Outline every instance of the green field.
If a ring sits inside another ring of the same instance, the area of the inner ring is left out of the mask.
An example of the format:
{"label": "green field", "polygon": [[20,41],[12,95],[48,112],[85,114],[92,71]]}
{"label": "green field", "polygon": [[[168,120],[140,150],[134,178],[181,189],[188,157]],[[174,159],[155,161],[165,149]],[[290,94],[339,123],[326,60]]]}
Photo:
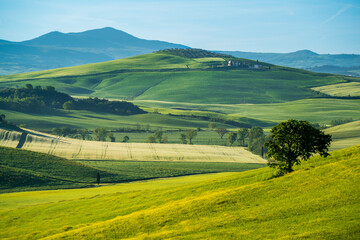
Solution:
{"label": "green field", "polygon": [[[0,76],[0,87],[16,87],[28,84],[45,86],[52,85],[58,90],[80,97],[93,96],[115,99],[128,99],[150,113],[127,116],[123,116],[85,111],[59,111],[46,114],[28,114],[6,110],[2,111],[10,121],[20,124],[24,124],[31,129],[50,132],[53,127],[90,128],[104,127],[112,131],[118,128],[135,128],[140,124],[144,129],[147,125],[153,132],[159,128],[166,130],[207,129],[212,118],[219,118],[223,122],[216,122],[216,126],[234,130],[240,128],[225,122],[232,121],[248,126],[258,126],[269,128],[288,119],[306,120],[328,126],[333,119],[344,118],[360,119],[359,105],[360,99],[341,99],[327,98],[312,89],[318,87],[328,88],[332,86],[351,85],[353,91],[358,91],[359,78],[348,77],[337,75],[315,73],[261,63],[265,67],[260,69],[233,67],[227,67],[226,60],[243,61],[251,65],[254,61],[223,56],[194,58],[182,57],[163,52],[142,55],[113,61],[45,71],[25,73],[6,76]],[[224,144],[213,132],[205,131],[198,134],[195,144]],[[121,141],[124,136],[129,136],[131,142],[146,142],[150,133],[132,133],[115,133],[117,141]],[[167,132],[169,143],[179,143],[179,133]]]}
{"label": "green field", "polygon": [[210,162],[171,162],[133,161],[111,160],[78,160],[77,162],[46,154],[12,148],[0,147],[0,181],[1,183],[0,192],[21,191],[44,189],[74,188],[94,186],[96,182],[96,176],[99,172],[101,177],[101,182],[106,184],[120,182],[125,182],[148,179],[169,177],[198,174],[221,172],[235,172],[264,167],[264,163]]}
{"label": "green field", "polygon": [[[244,121],[248,120],[250,124],[260,126],[273,123],[272,125],[292,118],[300,120],[307,120],[314,123],[330,124],[331,120],[351,118],[355,120],[360,119],[360,110],[359,112],[360,99],[334,99],[321,98],[317,99],[306,99],[282,103],[266,104],[205,104],[183,103],[173,102],[151,101],[144,101],[136,100],[135,104],[157,109],[160,113],[187,114],[194,112],[195,116],[201,110],[203,115],[213,115],[215,116],[220,113],[227,116],[227,118],[239,121]],[[185,109],[181,111],[177,109]],[[260,121],[256,124],[256,120]]]}
{"label": "green field", "polygon": [[[185,117],[180,117],[157,114],[141,114],[126,116],[104,113],[99,113],[87,111],[59,111],[53,114],[23,113],[9,110],[1,110],[1,113],[5,114],[8,120],[17,124],[25,124],[26,127],[31,129],[50,132],[53,127],[62,127],[66,126],[79,129],[84,128],[93,129],[99,127],[104,127],[110,130],[114,130],[118,128],[127,128],[136,129],[137,125],[140,124],[143,130],[148,124],[152,132],[160,128],[164,130],[193,129],[198,127],[203,128],[208,128],[209,121],[199,120],[195,118]],[[220,127],[230,128],[235,127],[227,124],[219,123],[217,125]]]}
{"label": "green field", "polygon": [[340,96],[349,97],[360,96],[360,82],[348,82],[350,83],[345,83],[329,85],[325,86],[317,87],[313,88],[314,90],[325,93],[332,96]]}
{"label": "green field", "polygon": [[2,216],[0,223],[0,237],[17,239],[38,238],[47,237],[51,239],[169,239],[282,239],[358,239],[360,226],[359,175],[360,146],[333,152],[329,158],[314,157],[300,166],[296,167],[295,172],[276,178],[272,178],[274,171],[268,167],[239,173],[223,173],[183,177],[170,179],[121,184],[99,188],[1,194],[0,209]]}
{"label": "green field", "polygon": [[333,142],[331,146],[331,149],[335,150],[344,148],[356,145],[360,143],[360,121],[355,121],[353,122],[352,122],[333,127],[324,130],[325,133],[328,134],[332,135]]}
{"label": "green field", "polygon": [[[95,96],[105,98],[110,98],[136,100],[158,100],[163,101],[222,104],[261,103],[273,103],[291,101],[317,96],[317,94],[306,89],[308,88],[351,81],[352,78],[335,75],[313,73],[302,70],[273,66],[268,70],[268,64],[262,63],[267,68],[261,69],[244,69],[233,67],[219,66],[212,69],[209,57],[203,61],[190,58],[186,58],[162,53],[154,53],[102,63],[91,64],[74,67],[5,76],[0,76],[0,87],[10,87],[23,86],[29,83],[33,85],[52,85],[58,90],[72,95]],[[213,62],[224,63],[218,58],[213,58]],[[241,59],[236,60],[252,63],[253,61]]]}
{"label": "green field", "polygon": [[96,175],[98,171],[106,180],[113,175],[99,168],[95,168],[69,160],[46,154],[23,150],[10,148],[0,147],[0,181],[1,183],[0,192],[16,191],[21,191],[37,189],[52,189],[78,187],[93,185],[96,181]]}
{"label": "green field", "polygon": [[[203,51],[195,50],[206,57],[193,58],[176,56],[176,49],[112,61],[37,72],[0,76],[0,88],[24,86],[28,84],[54,87],[58,90],[79,97],[96,97],[131,101],[148,113],[127,116],[79,110],[56,110],[41,114],[2,110],[1,125],[12,126],[6,122],[26,125],[26,129],[0,130],[0,239],[259,239],[360,239],[360,164],[360,99],[346,99],[347,95],[358,96],[360,78],[316,73],[226,56],[206,55]],[[334,120],[351,119],[355,121],[324,130],[333,138],[331,150],[344,149],[332,153],[327,159],[316,156],[296,167],[294,172],[278,178],[274,170],[266,167],[266,161],[238,144],[227,146],[227,134],[223,139],[209,126],[210,122],[234,132],[241,127],[262,126],[267,133],[271,127],[288,119],[305,120],[327,126]],[[54,128],[66,127],[93,130],[100,127],[112,132],[117,142],[102,142],[61,137],[48,134]],[[180,143],[180,134],[190,129],[199,129],[193,145]],[[169,144],[147,143],[147,138],[159,129],[163,130]],[[227,66],[228,60],[241,62],[245,67]],[[101,185],[95,185],[97,173],[101,175]],[[125,135],[130,137],[129,143],[121,142]],[[260,69],[255,69],[254,64],[261,64]],[[330,99],[326,94],[339,96]]]}

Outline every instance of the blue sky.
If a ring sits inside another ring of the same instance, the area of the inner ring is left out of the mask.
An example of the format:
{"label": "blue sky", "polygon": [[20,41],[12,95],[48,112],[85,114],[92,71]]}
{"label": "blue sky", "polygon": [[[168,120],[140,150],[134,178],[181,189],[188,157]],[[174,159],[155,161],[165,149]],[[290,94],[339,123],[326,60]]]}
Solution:
{"label": "blue sky", "polygon": [[193,47],[214,50],[229,50],[263,52],[290,52],[303,49],[307,49],[320,53],[353,53],[360,54],[360,0],[222,0],[110,0],[0,0],[0,39],[19,41],[31,39],[51,31],[72,32],[79,32],[95,28],[112,27],[122,30],[140,38],[160,40],[183,44]]}

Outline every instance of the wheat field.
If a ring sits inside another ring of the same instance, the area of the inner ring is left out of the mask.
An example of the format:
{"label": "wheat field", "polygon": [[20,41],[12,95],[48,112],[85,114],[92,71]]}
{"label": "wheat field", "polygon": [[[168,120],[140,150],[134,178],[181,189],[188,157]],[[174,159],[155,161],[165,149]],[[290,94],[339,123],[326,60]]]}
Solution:
{"label": "wheat field", "polygon": [[[87,141],[55,136],[34,131],[28,130],[29,134],[27,134],[25,142],[22,149],[45,153],[70,159],[86,159],[109,160],[127,160],[150,161],[171,161],[194,162],[227,162],[250,163],[266,163],[266,161],[260,157],[251,153],[244,148],[240,147],[211,146],[205,145],[164,144],[152,143],[125,143],[109,142]],[[8,147],[16,147],[20,139],[21,133],[12,131],[0,130],[0,145]]]}

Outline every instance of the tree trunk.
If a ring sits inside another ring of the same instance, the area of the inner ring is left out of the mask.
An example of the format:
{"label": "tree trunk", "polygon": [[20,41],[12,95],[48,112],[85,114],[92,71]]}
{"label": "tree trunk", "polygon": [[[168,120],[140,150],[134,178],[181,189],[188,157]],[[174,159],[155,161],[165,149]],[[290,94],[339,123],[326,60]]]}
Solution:
{"label": "tree trunk", "polygon": [[289,160],[287,169],[288,173],[289,173],[293,171],[292,166],[292,161],[290,161]]}

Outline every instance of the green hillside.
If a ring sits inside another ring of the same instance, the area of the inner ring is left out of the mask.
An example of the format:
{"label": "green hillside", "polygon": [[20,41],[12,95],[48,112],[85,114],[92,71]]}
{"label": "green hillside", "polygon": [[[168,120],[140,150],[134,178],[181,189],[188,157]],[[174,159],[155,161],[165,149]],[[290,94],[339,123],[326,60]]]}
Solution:
{"label": "green hillside", "polygon": [[[234,58],[226,55],[202,55],[191,58],[186,55],[182,57],[172,53],[157,52],[151,54],[147,54],[134,57],[107,62],[91,64],[74,67],[4,76],[0,76],[0,87],[10,87],[23,86],[29,83],[35,86],[39,85],[43,86],[50,85],[61,91],[74,95],[133,100],[155,100],[179,102],[235,104],[244,103],[270,103],[283,102],[313,97],[317,96],[317,93],[306,89],[320,86],[351,81],[353,79],[341,76],[313,73],[301,70],[275,66],[250,60]],[[238,65],[228,66],[229,60]],[[194,50],[181,50],[185,51],[196,51]]]}
{"label": "green hillside", "polygon": [[[258,169],[239,173],[224,173],[123,184],[93,189],[61,190],[57,191],[2,194],[0,200],[0,210],[2,217],[0,238],[27,239],[27,238],[68,239],[212,239],[358,239],[360,235],[360,208],[359,175],[360,145],[332,153],[329,158],[314,157],[296,168],[295,172],[273,179],[274,170],[269,168]],[[66,214],[69,212],[76,212],[76,214]]]}
{"label": "green hillside", "polygon": [[110,173],[72,161],[54,156],[30,151],[4,147],[0,147],[0,178],[1,186],[0,191],[14,191],[36,189],[44,189],[78,187],[90,185],[96,182],[96,175],[99,171],[105,178],[112,177]]}
{"label": "green hillside", "polygon": [[331,145],[331,149],[335,150],[336,149],[340,149],[352,146],[357,144],[360,143],[360,121],[356,121],[348,123],[326,129],[323,131],[327,134],[331,134],[332,136],[333,141]]}
{"label": "green hillside", "polygon": [[[136,105],[146,106],[155,109],[162,113],[184,114],[206,115],[214,116],[225,115],[229,119],[240,121],[249,121],[249,123],[255,126],[269,126],[274,125],[274,122],[280,122],[291,118],[303,120],[307,120],[314,123],[330,124],[331,121],[337,119],[346,119],[350,118],[355,119],[360,119],[360,110],[359,112],[360,99],[338,99],[320,98],[318,99],[305,99],[281,103],[265,104],[201,104],[174,102],[160,101],[140,100],[134,101]],[[260,121],[262,122],[256,122],[256,120]],[[146,110],[151,111],[151,109]]]}

